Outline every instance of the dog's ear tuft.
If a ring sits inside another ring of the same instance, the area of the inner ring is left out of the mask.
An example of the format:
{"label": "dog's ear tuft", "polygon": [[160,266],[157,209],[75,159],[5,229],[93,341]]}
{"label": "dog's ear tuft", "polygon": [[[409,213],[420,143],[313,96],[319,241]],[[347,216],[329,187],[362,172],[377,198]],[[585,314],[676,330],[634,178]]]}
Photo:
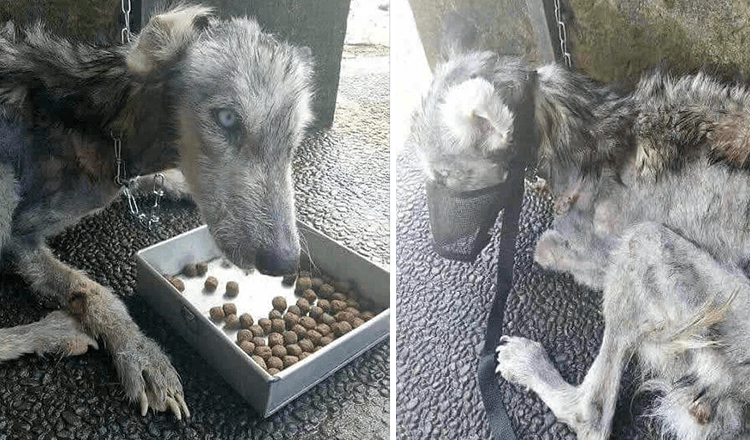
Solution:
{"label": "dog's ear tuft", "polygon": [[127,57],[127,66],[132,72],[145,75],[164,68],[179,58],[184,51],[205,29],[209,27],[212,9],[199,6],[178,6],[178,7],[152,17],[130,47]]}
{"label": "dog's ear tuft", "polygon": [[509,147],[514,116],[510,109],[504,104],[491,83],[483,78],[477,77],[463,82],[449,89],[441,106],[441,114],[443,122],[453,137],[457,140],[457,144],[463,152],[471,148],[477,148],[482,155],[490,155]]}

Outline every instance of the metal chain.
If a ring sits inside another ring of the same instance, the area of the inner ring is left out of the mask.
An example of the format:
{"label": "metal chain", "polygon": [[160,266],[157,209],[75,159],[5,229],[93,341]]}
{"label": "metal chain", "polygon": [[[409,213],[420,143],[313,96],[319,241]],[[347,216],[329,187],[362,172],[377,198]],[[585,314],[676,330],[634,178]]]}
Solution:
{"label": "metal chain", "polygon": [[568,53],[567,36],[567,32],[565,24],[562,19],[562,15],[561,0],[554,0],[555,14],[555,18],[558,30],[558,35],[560,42],[560,47],[564,63],[568,68],[572,68],[572,57],[569,51]]}
{"label": "metal chain", "polygon": [[121,32],[121,43],[124,45],[126,43],[130,43],[131,39],[130,21],[131,5],[131,0],[121,0],[121,9],[123,14],[124,20],[124,26]]}

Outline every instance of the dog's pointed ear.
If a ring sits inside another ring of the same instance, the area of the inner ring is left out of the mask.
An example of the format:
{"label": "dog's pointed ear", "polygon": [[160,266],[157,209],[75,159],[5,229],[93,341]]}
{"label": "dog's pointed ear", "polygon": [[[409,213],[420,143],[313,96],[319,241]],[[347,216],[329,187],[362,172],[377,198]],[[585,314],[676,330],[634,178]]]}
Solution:
{"label": "dog's pointed ear", "polygon": [[479,149],[481,154],[488,155],[498,152],[509,147],[512,132],[514,115],[498,95],[490,82],[481,77],[477,77],[456,85],[449,89],[441,106],[441,115],[443,123],[450,133],[458,142],[462,149],[475,148]]}
{"label": "dog's pointed ear", "polygon": [[470,19],[461,15],[456,10],[450,10],[444,15],[441,27],[440,42],[439,46],[441,59],[446,60],[457,54],[465,53],[473,49],[478,37],[478,28]]}
{"label": "dog's pointed ear", "polygon": [[178,7],[152,17],[132,44],[127,55],[127,65],[129,70],[135,73],[146,75],[157,70],[162,69],[179,58],[186,48],[210,27],[210,20],[212,16],[212,9],[199,6],[178,6]]}

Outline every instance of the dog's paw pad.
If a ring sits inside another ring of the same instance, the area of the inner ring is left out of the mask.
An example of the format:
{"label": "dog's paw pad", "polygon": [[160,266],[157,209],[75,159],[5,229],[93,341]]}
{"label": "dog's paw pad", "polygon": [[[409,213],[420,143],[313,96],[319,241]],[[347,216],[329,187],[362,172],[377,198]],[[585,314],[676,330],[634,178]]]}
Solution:
{"label": "dog's paw pad", "polygon": [[536,372],[543,368],[549,367],[549,361],[545,351],[540,343],[521,337],[502,336],[500,340],[496,352],[497,363],[496,374],[500,374],[504,379],[512,383],[528,388],[532,387]]}

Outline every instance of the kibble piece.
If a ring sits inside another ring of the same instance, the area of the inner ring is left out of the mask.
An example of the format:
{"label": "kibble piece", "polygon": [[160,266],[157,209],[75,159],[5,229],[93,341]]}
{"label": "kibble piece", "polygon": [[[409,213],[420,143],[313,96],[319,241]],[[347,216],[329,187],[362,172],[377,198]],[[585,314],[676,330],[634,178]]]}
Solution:
{"label": "kibble piece", "polygon": [[237,308],[235,304],[233,303],[225,303],[222,307],[224,311],[225,315],[236,314],[237,312]]}
{"label": "kibble piece", "polygon": [[308,330],[313,329],[315,328],[317,324],[315,320],[310,317],[306,316],[300,318],[299,323],[301,325],[306,329]]}
{"label": "kibble piece", "polygon": [[299,276],[301,277],[297,278],[296,285],[296,289],[294,289],[298,292],[302,292],[307,289],[309,289],[312,287],[312,283],[310,278],[309,277],[305,277]]}
{"label": "kibble piece", "polygon": [[252,358],[259,366],[265,370],[267,369],[267,366],[264,359],[261,357],[257,355],[253,355]]}
{"label": "kibble piece", "polygon": [[334,340],[329,336],[325,336],[321,338],[319,342],[319,346],[323,347],[328,345]]}
{"label": "kibble piece", "polygon": [[191,263],[184,265],[182,272],[185,276],[190,277],[195,277],[199,274],[198,273],[196,265],[197,264]]}
{"label": "kibble piece", "polygon": [[272,347],[277,345],[281,345],[284,343],[284,339],[282,335],[277,332],[273,332],[268,335],[268,345]]}
{"label": "kibble piece", "polygon": [[272,320],[271,321],[271,330],[274,332],[280,333],[284,331],[285,331],[285,321],[282,319],[274,319]]}
{"label": "kibble piece", "polygon": [[347,298],[343,293],[338,292],[331,294],[331,299],[334,300],[336,300],[346,302]]}
{"label": "kibble piece", "polygon": [[261,326],[256,324],[257,325],[252,325],[249,329],[253,335],[253,336],[258,337],[262,337],[265,333],[265,332]]}
{"label": "kibble piece", "polygon": [[314,345],[318,345],[320,340],[323,336],[315,330],[309,330],[307,336],[307,337]]}
{"label": "kibble piece", "polygon": [[292,331],[297,334],[299,339],[300,339],[304,338],[307,334],[307,329],[301,325],[300,324],[296,324],[292,327],[291,331]]}
{"label": "kibble piece", "polygon": [[272,322],[270,319],[265,318],[258,319],[258,323],[265,333],[271,332]]}
{"label": "kibble piece", "polygon": [[233,281],[229,281],[226,285],[226,295],[230,297],[232,297],[236,296],[239,292],[239,286],[237,282]]}
{"label": "kibble piece", "polygon": [[330,334],[331,332],[330,326],[326,324],[321,323],[316,326],[315,331],[318,332],[322,336],[326,336]]}
{"label": "kibble piece", "polygon": [[255,336],[257,337],[253,337],[251,341],[256,347],[257,348],[259,346],[266,346],[267,344],[265,338],[263,337]]}
{"label": "kibble piece", "polygon": [[354,317],[359,317],[361,314],[360,310],[357,308],[349,306],[344,311],[351,313]]}
{"label": "kibble piece", "polygon": [[300,356],[303,352],[299,345],[295,344],[290,344],[286,346],[286,347],[288,355],[295,356]]}
{"label": "kibble piece", "polygon": [[282,285],[289,286],[290,286],[294,285],[297,278],[296,274],[287,274],[282,276]]}
{"label": "kibble piece", "polygon": [[355,329],[364,324],[365,321],[361,318],[359,317],[355,317],[350,323],[353,329]]}
{"label": "kibble piece", "polygon": [[323,346],[317,345],[316,345],[313,350],[313,352],[316,352],[323,348]]}
{"label": "kibble piece", "polygon": [[272,355],[277,357],[279,358],[283,358],[283,356],[287,355],[287,350],[284,345],[275,345],[271,347],[272,351]]}
{"label": "kibble piece", "polygon": [[324,313],[320,318],[320,322],[324,324],[331,325],[335,323],[336,322],[335,318],[331,315],[327,313]]}
{"label": "kibble piece", "polygon": [[318,307],[322,309],[326,313],[330,312],[330,303],[328,300],[324,299],[319,299],[316,304],[316,307]]}
{"label": "kibble piece", "polygon": [[268,345],[264,345],[258,346],[256,343],[256,347],[254,353],[262,358],[267,361],[272,355],[271,349]]}
{"label": "kibble piece", "polygon": [[287,303],[285,298],[281,296],[277,296],[273,298],[272,303],[273,308],[281,312],[285,311],[287,307]]}
{"label": "kibble piece", "polygon": [[300,316],[307,314],[310,308],[310,303],[304,298],[299,298],[296,304],[299,308],[301,312]]}
{"label": "kibble piece", "polygon": [[254,354],[255,346],[251,341],[247,340],[244,340],[240,342],[239,346],[246,354],[250,355]]}
{"label": "kibble piece", "polygon": [[298,317],[302,315],[302,313],[299,307],[295,304],[290,306],[289,306],[287,310],[287,314],[293,314],[298,316]]}
{"label": "kibble piece", "polygon": [[321,317],[324,312],[323,309],[317,306],[311,306],[309,313],[309,317],[310,317],[315,320],[317,320]]}
{"label": "kibble piece", "polygon": [[308,270],[300,270],[299,273],[299,277],[304,277],[311,278],[312,276],[311,272]]}
{"label": "kibble piece", "polygon": [[218,321],[222,320],[225,316],[225,314],[222,307],[220,306],[214,306],[216,307],[212,307],[209,311],[209,314],[212,320],[217,321]]}
{"label": "kibble piece", "polygon": [[295,314],[288,312],[284,316],[285,323],[287,329],[291,329],[294,325],[298,323],[299,319],[299,316]]}
{"label": "kibble piece", "polygon": [[335,291],[333,287],[329,284],[322,284],[318,290],[318,295],[319,297],[324,299],[328,299],[333,295]]}
{"label": "kibble piece", "polygon": [[204,285],[205,289],[212,292],[215,291],[218,286],[218,281],[215,277],[211,276],[208,276],[204,283]]}
{"label": "kibble piece", "polygon": [[350,312],[345,311],[341,311],[335,315],[335,319],[339,322],[347,322],[351,324],[351,320],[355,319],[354,318],[354,314],[353,316]]}
{"label": "kibble piece", "polygon": [[292,356],[288,355],[283,358],[283,368],[287,368],[297,363],[299,359],[295,356]]}
{"label": "kibble piece", "polygon": [[281,371],[279,370],[280,369],[270,368],[267,370],[268,374],[273,376],[279,373]]}
{"label": "kibble piece", "polygon": [[299,339],[297,334],[295,332],[291,331],[285,331],[282,335],[284,338],[285,344],[293,344],[297,343],[298,339]]}
{"label": "kibble piece", "polygon": [[237,342],[248,341],[252,339],[253,338],[253,334],[250,330],[246,329],[242,329],[238,331],[237,336]]}
{"label": "kibble piece", "polygon": [[312,287],[315,291],[318,291],[320,287],[324,284],[324,282],[321,278],[317,277],[315,277],[311,279]]}
{"label": "kibble piece", "polygon": [[312,304],[317,298],[317,296],[315,293],[313,289],[307,289],[302,293],[302,297]]}
{"label": "kibble piece", "polygon": [[[307,352],[303,352],[298,356],[299,361],[301,361],[308,357],[308,356],[312,354]],[[318,348],[317,346],[316,348]]]}
{"label": "kibble piece", "polygon": [[341,321],[332,326],[332,329],[334,333],[337,337],[341,337],[353,329],[349,322],[345,321]]}
{"label": "kibble piece", "polygon": [[168,280],[177,290],[181,292],[184,291],[185,287],[184,282],[178,278],[174,277],[169,277]]}
{"label": "kibble piece", "polygon": [[314,344],[313,343],[310,339],[303,339],[298,342],[299,347],[304,351],[308,352],[312,352],[314,348]]}
{"label": "kibble piece", "polygon": [[205,262],[201,262],[203,263],[198,263],[194,266],[196,266],[196,272],[197,276],[202,276],[206,274],[208,270],[208,264]]}
{"label": "kibble piece", "polygon": [[339,280],[335,282],[334,281],[333,286],[337,292],[341,292],[345,294],[349,293],[351,289],[351,286],[349,282],[344,280]]}
{"label": "kibble piece", "polygon": [[266,362],[266,363],[269,369],[276,369],[278,370],[284,367],[284,366],[283,362],[281,358],[274,356],[270,356]]}
{"label": "kibble piece", "polygon": [[274,309],[270,311],[268,315],[268,318],[272,320],[277,319],[282,319],[283,317],[282,313],[279,311],[275,309]]}
{"label": "kibble piece", "polygon": [[360,309],[360,304],[355,300],[350,298],[345,301],[347,305],[347,309],[348,308]]}
{"label": "kibble piece", "polygon": [[366,322],[373,318],[374,316],[374,314],[373,313],[369,311],[364,311],[366,312],[361,313],[360,318],[364,320]]}
{"label": "kibble piece", "polygon": [[331,313],[335,315],[337,313],[346,309],[347,306],[345,302],[340,300],[332,300],[331,303]]}
{"label": "kibble piece", "polygon": [[243,313],[243,314],[239,316],[240,322],[240,326],[244,329],[249,329],[254,323],[252,316],[247,313]]}
{"label": "kibble piece", "polygon": [[225,324],[225,328],[230,329],[240,328],[239,327],[239,319],[237,315],[235,314],[229,314],[231,315],[226,315],[224,319]]}

